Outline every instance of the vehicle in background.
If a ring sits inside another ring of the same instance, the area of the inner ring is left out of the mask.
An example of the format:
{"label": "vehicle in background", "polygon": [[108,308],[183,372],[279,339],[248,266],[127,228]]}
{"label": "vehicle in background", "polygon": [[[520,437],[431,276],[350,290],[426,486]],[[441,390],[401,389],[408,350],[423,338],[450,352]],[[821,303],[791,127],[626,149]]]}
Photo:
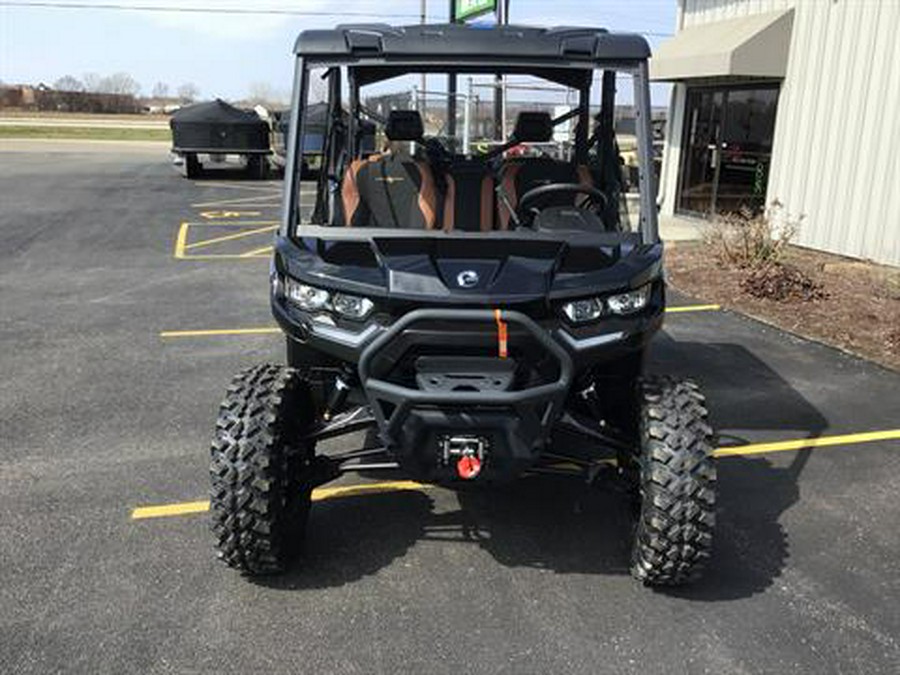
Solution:
{"label": "vehicle in background", "polygon": [[173,114],[170,120],[173,144],[172,151],[181,162],[185,176],[192,179],[200,177],[204,169],[212,165],[223,165],[229,156],[237,156],[252,178],[263,179],[268,175],[270,150],[270,125],[254,111],[239,109],[217,98],[216,100],[183,107]]}
{"label": "vehicle in background", "polygon": [[[327,125],[328,103],[315,103],[306,108],[306,115],[301,172],[301,180],[317,180],[322,163]],[[285,164],[287,151],[291,112],[290,110],[272,111],[272,163],[283,172]],[[376,144],[375,135],[375,125],[364,121],[361,128],[361,146],[369,153],[374,152]],[[348,124],[346,111],[342,111],[342,124]]]}

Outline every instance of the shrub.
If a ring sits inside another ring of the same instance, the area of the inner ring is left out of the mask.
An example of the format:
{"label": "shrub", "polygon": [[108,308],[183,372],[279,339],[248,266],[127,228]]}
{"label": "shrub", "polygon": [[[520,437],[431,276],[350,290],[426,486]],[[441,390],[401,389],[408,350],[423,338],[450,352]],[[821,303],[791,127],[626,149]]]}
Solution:
{"label": "shrub", "polygon": [[744,208],[737,212],[723,215],[714,221],[704,238],[705,243],[719,262],[724,265],[748,269],[762,269],[782,260],[786,249],[799,230],[800,219],[784,218],[777,226],[774,221],[781,208],[781,204],[776,201],[762,213],[754,213],[748,209]]}
{"label": "shrub", "polygon": [[774,300],[779,302],[800,301],[807,302],[824,299],[828,297],[821,284],[814,280],[801,270],[795,266],[779,262],[774,262],[762,267],[748,271],[740,283],[741,290],[757,298]]}

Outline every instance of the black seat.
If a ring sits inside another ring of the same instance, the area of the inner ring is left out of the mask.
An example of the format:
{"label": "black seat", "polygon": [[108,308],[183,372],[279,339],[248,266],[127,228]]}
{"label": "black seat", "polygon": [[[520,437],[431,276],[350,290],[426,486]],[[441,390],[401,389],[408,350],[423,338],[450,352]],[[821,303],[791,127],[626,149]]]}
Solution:
{"label": "black seat", "polygon": [[[535,157],[531,158],[517,158],[505,161],[500,171],[501,189],[508,203],[508,207],[501,201],[499,205],[499,229],[509,229],[510,209],[515,210],[524,194],[535,187],[555,183],[578,184],[593,186],[594,182],[588,167],[544,157]],[[561,194],[553,198],[549,198],[545,203],[546,206],[572,206],[577,195]]]}
{"label": "black seat", "polygon": [[[498,205],[499,215],[498,225],[500,229],[508,229],[511,217],[510,209],[515,210],[524,194],[535,187],[555,183],[594,185],[594,181],[587,167],[546,157],[518,157],[504,161],[499,174],[501,192],[503,197]],[[552,140],[553,130],[552,118],[549,113],[524,111],[519,113],[513,133],[515,139],[537,143],[545,143]],[[562,194],[545,202],[549,206],[572,206],[575,196]]]}
{"label": "black seat", "polygon": [[[397,152],[387,152],[352,161],[345,173],[341,188],[343,212],[343,223],[347,226],[416,229],[433,229],[437,226],[438,202],[433,172],[427,163]],[[393,142],[421,142],[423,134],[423,123],[418,111],[399,110],[390,112],[385,129],[386,137]]]}
{"label": "black seat", "polygon": [[483,160],[474,159],[456,158],[445,173],[446,189],[444,199],[444,230],[476,231],[491,231],[494,226],[494,180],[488,167]]}

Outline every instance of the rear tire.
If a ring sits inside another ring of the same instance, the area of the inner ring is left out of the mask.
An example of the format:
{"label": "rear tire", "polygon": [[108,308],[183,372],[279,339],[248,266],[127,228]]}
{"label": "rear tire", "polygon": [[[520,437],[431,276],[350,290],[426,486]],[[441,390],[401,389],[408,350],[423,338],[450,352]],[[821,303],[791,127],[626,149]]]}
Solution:
{"label": "rear tire", "polygon": [[189,179],[196,179],[200,177],[202,173],[202,165],[199,160],[198,156],[194,153],[187,153],[184,157],[184,165],[185,177]]}
{"label": "rear tire", "polygon": [[268,159],[262,155],[251,155],[247,157],[247,171],[250,178],[258,180],[263,180],[267,178],[268,172]]}
{"label": "rear tire", "polygon": [[632,554],[631,574],[648,586],[677,586],[696,579],[710,555],[714,525],[716,471],[714,467],[712,434],[704,398],[696,384],[671,378],[644,378],[639,385],[639,426],[640,454],[638,461],[640,480],[640,512],[635,530]]}
{"label": "rear tire", "polygon": [[297,370],[275,365],[265,364],[246,369],[234,378],[221,405],[211,449],[211,513],[218,557],[231,567],[253,576],[282,572],[300,548],[308,519],[312,486],[313,445],[303,440],[303,434],[313,417],[308,385]]}

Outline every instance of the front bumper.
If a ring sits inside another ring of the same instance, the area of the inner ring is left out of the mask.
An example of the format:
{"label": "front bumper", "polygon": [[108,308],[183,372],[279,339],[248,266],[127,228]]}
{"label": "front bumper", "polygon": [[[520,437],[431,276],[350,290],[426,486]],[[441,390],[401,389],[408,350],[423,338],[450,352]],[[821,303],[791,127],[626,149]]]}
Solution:
{"label": "front bumper", "polygon": [[[423,347],[444,348],[448,335],[415,330],[428,322],[451,322],[460,327],[494,325],[498,316],[490,310],[421,309],[406,314],[365,347],[359,362],[360,383],[376,418],[383,443],[412,475],[429,480],[450,479],[454,474],[452,467],[440,461],[440,445],[446,437],[464,434],[486,439],[489,448],[483,473],[485,477],[497,479],[515,477],[534,463],[550,436],[550,431],[561,413],[572,382],[574,369],[571,357],[548,332],[524,314],[507,311],[499,312],[499,319],[529,338],[544,352],[555,377],[541,382],[513,385],[511,380],[500,389],[487,382],[483,387],[471,376],[459,375],[461,387],[444,386],[430,389],[392,381],[396,354]],[[449,378],[453,377],[453,356],[447,356]],[[461,361],[464,370],[470,359]]]}

